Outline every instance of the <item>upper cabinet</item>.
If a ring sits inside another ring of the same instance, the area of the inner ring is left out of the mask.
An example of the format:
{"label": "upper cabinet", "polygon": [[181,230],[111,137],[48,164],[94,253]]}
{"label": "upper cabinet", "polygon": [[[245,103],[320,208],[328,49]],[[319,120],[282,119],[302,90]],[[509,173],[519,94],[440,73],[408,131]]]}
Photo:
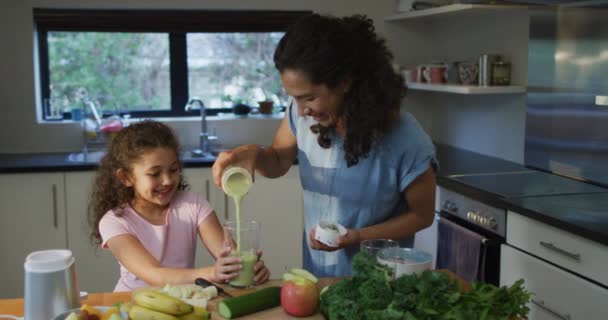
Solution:
{"label": "upper cabinet", "polygon": [[[409,90],[467,95],[489,95],[522,94],[526,92],[527,68],[528,11],[527,6],[517,5],[493,5],[453,4],[430,9],[405,12],[385,17],[385,32],[395,54],[396,59],[402,68],[407,67],[443,64],[448,66],[447,84],[437,80],[432,83],[416,81],[407,84]],[[510,64],[510,85],[493,85],[481,86],[476,83],[464,85],[460,81],[459,71],[456,63],[461,62],[477,65],[481,54],[497,54]],[[421,74],[417,71],[419,80]]]}

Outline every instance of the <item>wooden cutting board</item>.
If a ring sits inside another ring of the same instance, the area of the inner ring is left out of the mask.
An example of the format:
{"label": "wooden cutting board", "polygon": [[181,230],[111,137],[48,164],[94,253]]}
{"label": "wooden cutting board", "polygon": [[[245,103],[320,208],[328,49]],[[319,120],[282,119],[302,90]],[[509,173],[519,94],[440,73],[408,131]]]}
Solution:
{"label": "wooden cutting board", "polygon": [[[284,312],[281,306],[280,306],[265,310],[238,318],[236,319],[266,320],[271,319],[316,319],[321,320],[326,319],[319,313],[309,317],[293,317]],[[259,290],[259,289],[271,286],[281,286],[281,280],[272,280],[254,289],[233,289],[229,287],[223,287],[227,292],[234,296],[238,296]],[[225,319],[216,313],[217,308],[217,304],[224,299],[220,297],[210,301],[208,307],[211,312],[211,319]],[[318,291],[324,287],[340,280],[340,278],[321,278],[317,284]]]}

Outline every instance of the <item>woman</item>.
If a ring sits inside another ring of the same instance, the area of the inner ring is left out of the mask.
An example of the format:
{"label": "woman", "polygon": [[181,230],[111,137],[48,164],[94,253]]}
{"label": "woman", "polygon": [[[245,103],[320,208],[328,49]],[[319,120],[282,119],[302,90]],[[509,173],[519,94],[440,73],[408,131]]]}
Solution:
{"label": "woman", "polygon": [[[383,41],[375,34],[372,21],[364,16],[338,18],[314,14],[301,19],[291,27],[280,41],[274,55],[275,65],[281,75],[281,81],[286,91],[292,98],[271,146],[245,145],[219,155],[213,169],[215,183],[221,187],[220,175],[227,165],[238,162],[266,177],[279,177],[286,173],[297,157],[304,194],[305,222],[304,267],[318,276],[346,276],[352,273],[351,258],[359,249],[359,242],[368,239],[387,238],[401,240],[403,245],[411,245],[414,233],[428,226],[433,222],[435,179],[434,168],[436,164],[434,147],[429,137],[411,115],[399,110],[405,89],[403,80],[391,67],[392,56]],[[348,232],[338,240],[338,247],[330,247],[314,240],[314,227],[321,220],[332,220],[347,227]]]}

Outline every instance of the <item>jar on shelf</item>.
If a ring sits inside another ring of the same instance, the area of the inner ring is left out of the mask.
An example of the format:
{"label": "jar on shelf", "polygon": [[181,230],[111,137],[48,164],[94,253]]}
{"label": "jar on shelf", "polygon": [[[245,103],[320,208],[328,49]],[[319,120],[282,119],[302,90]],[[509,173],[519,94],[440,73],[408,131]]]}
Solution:
{"label": "jar on shelf", "polygon": [[492,78],[491,85],[510,85],[511,71],[511,63],[504,61],[496,61],[492,63]]}

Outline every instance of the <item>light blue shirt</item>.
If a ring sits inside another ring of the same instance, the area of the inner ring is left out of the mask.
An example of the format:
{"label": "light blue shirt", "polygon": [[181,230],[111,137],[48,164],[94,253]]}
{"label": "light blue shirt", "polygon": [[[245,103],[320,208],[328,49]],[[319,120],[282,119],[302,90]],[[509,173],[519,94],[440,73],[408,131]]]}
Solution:
{"label": "light blue shirt", "polygon": [[[380,223],[406,211],[407,205],[402,192],[419,176],[432,165],[436,166],[435,149],[430,138],[411,114],[402,112],[391,130],[380,140],[373,145],[368,157],[359,160],[358,164],[348,168],[344,158],[343,139],[335,134],[331,139],[331,145],[327,150],[317,144],[317,135],[311,132],[310,127],[316,123],[311,117],[300,117],[297,113],[297,107],[294,101],[288,108],[291,129],[297,139],[299,170],[303,190],[305,217],[305,230],[303,246],[305,268],[320,277],[347,276],[352,274],[352,258],[359,248],[355,246],[333,252],[319,251],[310,248],[308,244],[308,233],[321,220],[335,221],[350,229],[356,229]],[[414,237],[401,241],[401,246],[412,246]]]}

